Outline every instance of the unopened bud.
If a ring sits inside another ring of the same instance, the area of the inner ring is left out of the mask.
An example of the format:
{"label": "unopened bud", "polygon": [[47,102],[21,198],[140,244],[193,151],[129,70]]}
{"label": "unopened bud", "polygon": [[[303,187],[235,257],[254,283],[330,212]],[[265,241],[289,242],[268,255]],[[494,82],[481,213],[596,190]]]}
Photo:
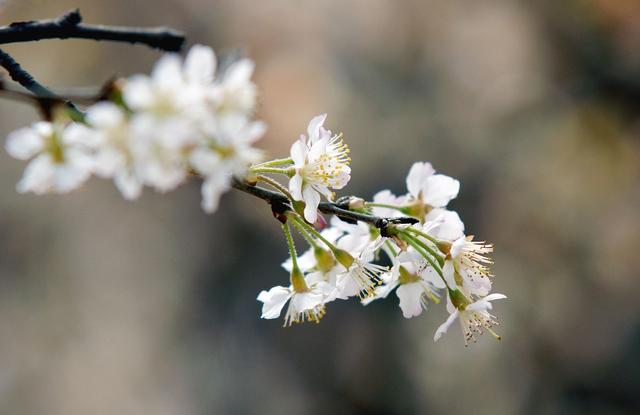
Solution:
{"label": "unopened bud", "polygon": [[348,206],[349,210],[360,210],[364,209],[365,205],[365,200],[361,198],[357,197],[351,197],[349,201]]}

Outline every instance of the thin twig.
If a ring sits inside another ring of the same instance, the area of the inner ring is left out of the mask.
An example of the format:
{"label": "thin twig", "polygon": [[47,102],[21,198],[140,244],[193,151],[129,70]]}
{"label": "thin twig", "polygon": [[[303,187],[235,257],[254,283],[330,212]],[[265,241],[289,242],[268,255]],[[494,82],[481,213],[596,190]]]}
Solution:
{"label": "thin twig", "polygon": [[[390,218],[384,218],[352,211],[338,204],[330,202],[321,202],[318,207],[319,211],[326,214],[334,215],[340,218],[352,221],[358,221],[370,224],[380,229],[386,228],[390,223],[401,224],[413,224],[418,222],[418,220],[410,217]],[[248,184],[238,179],[234,179],[232,185],[235,189],[239,190],[257,197],[266,201],[272,205],[286,206],[291,209],[288,198],[280,193],[275,192],[253,185]]]}
{"label": "thin twig", "polygon": [[79,10],[72,10],[55,19],[12,23],[11,25],[0,27],[0,44],[34,41],[46,39],[66,39],[70,38],[113,41],[131,43],[138,43],[162,50],[175,52],[180,51],[185,41],[185,37],[182,33],[172,29],[164,27],[145,28],[113,26],[83,24]]}

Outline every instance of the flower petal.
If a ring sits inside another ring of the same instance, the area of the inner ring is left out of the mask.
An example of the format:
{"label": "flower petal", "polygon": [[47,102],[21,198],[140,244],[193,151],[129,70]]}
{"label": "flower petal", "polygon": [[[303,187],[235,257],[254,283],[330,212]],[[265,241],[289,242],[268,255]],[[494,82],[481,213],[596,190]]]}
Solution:
{"label": "flower petal", "polygon": [[410,170],[406,179],[406,183],[408,191],[413,197],[417,198],[426,180],[435,173],[435,170],[430,163],[426,162],[417,162],[412,165]]}
{"label": "flower petal", "polygon": [[187,81],[198,84],[208,84],[212,82],[214,77],[216,66],[216,58],[214,52],[210,47],[201,45],[193,45],[185,59],[184,66],[184,71]]}
{"label": "flower petal", "polygon": [[305,204],[304,215],[306,220],[310,223],[315,223],[317,219],[317,209],[321,199],[320,194],[316,191],[310,186],[304,186],[302,190],[302,194]]}
{"label": "flower petal", "polygon": [[312,118],[308,125],[307,130],[308,137],[310,142],[313,143],[320,138],[320,129],[324,123],[327,117],[327,113],[323,113]]}
{"label": "flower petal", "polygon": [[267,291],[263,291],[258,295],[257,300],[263,303],[261,318],[268,319],[273,319],[279,317],[284,306],[291,296],[291,290],[288,288],[280,286],[276,286]]}
{"label": "flower petal", "polygon": [[445,207],[449,201],[457,197],[460,187],[459,181],[448,176],[440,174],[436,174],[429,177],[424,181],[422,187],[423,197],[423,201],[427,204],[433,207]]}
{"label": "flower petal", "polygon": [[421,298],[424,292],[422,287],[417,283],[401,284],[396,290],[396,294],[400,301],[399,304],[405,318],[409,318],[417,316],[421,314],[423,309]]}
{"label": "flower petal", "polygon": [[434,342],[438,341],[444,333],[446,333],[451,325],[459,315],[459,311],[457,309],[452,313],[451,313],[447,319],[443,324],[439,326],[434,335]]}

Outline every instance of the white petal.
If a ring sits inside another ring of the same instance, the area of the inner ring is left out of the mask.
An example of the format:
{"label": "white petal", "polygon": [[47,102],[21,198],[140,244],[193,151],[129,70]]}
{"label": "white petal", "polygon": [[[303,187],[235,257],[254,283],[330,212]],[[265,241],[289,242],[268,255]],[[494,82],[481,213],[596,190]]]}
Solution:
{"label": "white petal", "polygon": [[35,128],[25,127],[11,132],[8,136],[5,148],[12,157],[22,160],[26,160],[34,156],[43,149],[45,145],[45,141],[42,135],[39,134]]}
{"label": "white petal", "polygon": [[490,294],[483,298],[484,301],[493,301],[501,299],[506,299],[507,297],[506,295],[499,293],[492,293],[494,294]]}
{"label": "white petal", "polygon": [[306,163],[306,158],[308,150],[303,138],[301,138],[294,142],[291,147],[290,151],[290,155],[294,163],[297,168],[302,168]]}
{"label": "white petal", "polygon": [[165,90],[172,90],[178,88],[182,85],[182,75],[181,60],[178,54],[164,54],[155,64],[151,76],[154,85]]}
{"label": "white petal", "polygon": [[303,200],[302,187],[303,183],[303,179],[300,174],[296,174],[289,180],[289,189],[294,199],[299,201]]}
{"label": "white petal", "polygon": [[86,116],[87,123],[92,126],[98,128],[114,128],[124,122],[124,112],[116,105],[110,102],[103,101],[93,105],[87,109]]}
{"label": "white petal", "polygon": [[436,174],[427,178],[423,183],[422,189],[423,195],[423,201],[427,204],[434,207],[443,207],[447,205],[449,201],[457,197],[460,187],[459,181],[448,176],[440,174]]}
{"label": "white petal", "polygon": [[38,194],[42,194],[48,192],[51,188],[51,183],[55,170],[55,168],[50,156],[46,154],[43,154],[32,160],[27,166],[20,181],[19,181],[16,186],[18,193],[32,192]]}
{"label": "white petal", "polygon": [[457,285],[455,281],[455,270],[454,265],[452,260],[446,260],[444,265],[442,268],[443,276],[447,283],[451,289],[456,289]]}
{"label": "white petal", "polygon": [[190,82],[201,84],[208,84],[212,82],[214,77],[216,65],[216,58],[213,50],[209,47],[201,45],[193,45],[185,59],[184,70],[186,79]]}
{"label": "white petal", "polygon": [[320,194],[316,191],[310,186],[305,186],[302,191],[303,195],[303,199],[305,203],[304,215],[306,220],[312,224],[316,222],[317,216],[317,209],[320,202]]}
{"label": "white petal", "polygon": [[242,59],[236,62],[235,62],[229,66],[226,70],[224,74],[224,80],[225,84],[236,87],[248,82],[250,79],[253,73],[255,65],[253,61],[249,59]]}
{"label": "white petal", "polygon": [[452,313],[451,313],[447,319],[443,324],[439,326],[435,333],[434,338],[434,342],[438,341],[444,333],[446,333],[451,325],[459,315],[459,311],[457,309]]}
{"label": "white petal", "polygon": [[150,79],[146,76],[142,75],[135,75],[127,80],[123,88],[123,99],[128,107],[135,110],[140,110],[148,108],[154,103],[154,95]]}
{"label": "white petal", "polygon": [[421,314],[423,309],[422,306],[421,298],[424,292],[422,287],[417,283],[401,284],[396,290],[396,294],[400,301],[400,307],[405,318],[409,318],[417,316]]}
{"label": "white petal", "polygon": [[132,200],[136,199],[141,195],[142,191],[142,184],[135,174],[127,169],[122,169],[116,174],[114,178],[114,182],[116,186],[122,194],[124,198],[128,200]]}
{"label": "white petal", "polygon": [[95,148],[99,143],[101,141],[99,133],[95,130],[86,126],[86,125],[79,123],[73,122],[66,126],[62,134],[61,140],[64,145],[73,146],[78,146],[87,148]]}
{"label": "white petal", "polygon": [[406,179],[407,189],[411,195],[417,198],[421,190],[422,190],[423,184],[427,179],[429,177],[435,173],[435,171],[431,164],[427,162],[417,162],[412,165],[410,170]]}
{"label": "white petal", "polygon": [[320,137],[320,129],[326,120],[327,114],[323,113],[312,118],[308,125],[307,130],[308,136],[311,143],[317,141]]}
{"label": "white petal", "polygon": [[212,213],[216,211],[219,203],[219,200],[222,194],[230,188],[230,178],[220,174],[211,176],[204,181],[201,188],[202,198],[202,207],[205,212]]}
{"label": "white petal", "polygon": [[261,318],[268,319],[273,319],[279,317],[282,309],[291,296],[291,292],[289,288],[279,286],[275,286],[268,291],[263,291],[258,295],[257,300],[263,302],[262,313]]}

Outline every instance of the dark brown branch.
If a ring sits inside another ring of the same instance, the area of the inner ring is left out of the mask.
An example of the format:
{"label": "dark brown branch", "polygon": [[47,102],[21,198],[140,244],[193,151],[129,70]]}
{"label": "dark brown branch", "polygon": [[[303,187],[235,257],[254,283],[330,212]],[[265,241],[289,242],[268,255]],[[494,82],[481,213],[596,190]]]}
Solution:
{"label": "dark brown branch", "polygon": [[[390,223],[401,224],[413,224],[419,221],[411,217],[389,218],[384,218],[352,211],[341,204],[329,202],[320,202],[318,210],[323,213],[333,215],[350,222],[357,221],[363,222],[374,226],[380,229],[386,228]],[[292,210],[287,197],[280,193],[275,192],[253,185],[244,182],[234,177],[232,187],[236,189],[252,195],[264,200],[273,206],[284,206]]]}
{"label": "dark brown branch", "polygon": [[83,24],[79,10],[73,10],[55,19],[12,23],[8,26],[0,27],[0,44],[34,41],[46,39],[66,39],[70,38],[133,43],[138,43],[162,50],[175,52],[180,51],[185,41],[185,35],[173,29],[162,27],[146,28],[94,25]]}

